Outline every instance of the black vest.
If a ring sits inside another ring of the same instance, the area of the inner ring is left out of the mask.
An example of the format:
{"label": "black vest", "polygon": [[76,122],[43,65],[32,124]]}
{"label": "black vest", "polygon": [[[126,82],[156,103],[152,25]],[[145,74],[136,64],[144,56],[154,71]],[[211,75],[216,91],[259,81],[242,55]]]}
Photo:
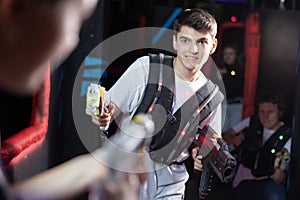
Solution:
{"label": "black vest", "polygon": [[[187,101],[172,115],[172,110],[175,82],[175,76],[173,68],[173,57],[161,54],[150,54],[150,63],[148,83],[147,84],[142,102],[136,112],[136,114],[141,112],[146,113],[150,113],[155,124],[155,130],[149,149],[151,159],[157,162],[165,164],[170,164],[176,161],[182,152],[190,146],[197,132],[197,129],[199,125],[217,106],[223,99],[223,94],[219,91],[217,86],[210,81],[209,81],[202,87]],[[201,112],[199,113],[196,112],[200,104],[202,107],[204,102],[206,103]]]}
{"label": "black vest", "polygon": [[291,130],[288,126],[284,125],[279,128],[265,143],[263,146],[262,142],[263,126],[260,122],[257,116],[252,116],[250,120],[250,125],[242,131],[245,136],[245,139],[241,145],[241,163],[252,170],[252,174],[257,177],[266,176],[271,176],[274,172],[274,161],[276,157],[276,153],[281,151],[287,141],[291,136]]}

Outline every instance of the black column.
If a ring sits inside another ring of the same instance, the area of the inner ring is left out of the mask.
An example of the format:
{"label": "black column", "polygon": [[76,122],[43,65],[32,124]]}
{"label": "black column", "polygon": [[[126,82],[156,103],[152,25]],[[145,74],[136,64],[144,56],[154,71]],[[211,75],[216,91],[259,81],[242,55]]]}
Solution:
{"label": "black column", "polygon": [[299,32],[299,38],[298,43],[299,43],[298,47],[298,51],[297,72],[297,81],[296,92],[295,119],[295,126],[292,139],[292,146],[290,176],[290,185],[288,193],[288,199],[291,200],[296,200],[300,199],[300,193],[299,189],[300,179],[300,75],[299,71],[300,63],[300,34]]}
{"label": "black column", "polygon": [[[52,74],[51,87],[51,93],[50,116],[48,136],[49,146],[49,159],[51,165],[56,165],[63,161],[71,158],[77,155],[88,152],[87,150],[79,137],[73,121],[72,104],[72,98],[74,82],[78,71],[81,64],[90,51],[94,48],[107,37],[107,26],[109,22],[108,14],[110,9],[108,0],[101,0],[92,16],[83,24],[80,34],[80,41],[77,47],[66,61],[60,65],[60,67]],[[80,96],[79,92],[74,97],[83,104],[85,103],[85,96]],[[82,119],[88,123],[91,123],[89,116],[85,116],[88,118]],[[90,130],[86,130],[91,136],[96,138],[98,136],[92,134]]]}

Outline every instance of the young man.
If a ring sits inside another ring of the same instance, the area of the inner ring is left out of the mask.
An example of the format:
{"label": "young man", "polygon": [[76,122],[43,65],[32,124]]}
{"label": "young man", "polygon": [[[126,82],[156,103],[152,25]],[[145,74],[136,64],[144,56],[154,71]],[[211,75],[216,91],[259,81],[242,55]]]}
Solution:
{"label": "young man", "polygon": [[[201,69],[211,54],[213,54],[217,46],[217,41],[216,37],[217,29],[217,24],[214,18],[206,11],[199,9],[187,9],[178,16],[174,23],[174,27],[173,46],[177,53],[177,57],[172,57],[171,62],[174,70],[174,74],[167,74],[170,76],[175,76],[174,96],[171,111],[168,116],[174,115],[177,110],[208,81],[201,71]],[[150,169],[147,182],[142,189],[140,199],[182,199],[184,194],[185,184],[188,178],[188,175],[183,161],[189,156],[187,150],[184,150],[174,163],[168,164],[163,164],[156,162],[151,163],[152,172]],[[139,107],[144,96],[148,80],[150,60],[149,56],[145,56],[136,60],[113,86],[109,91],[112,102],[115,108],[115,115],[120,113],[134,115]],[[221,107],[217,106],[207,118],[203,121],[201,125],[210,124],[216,132],[221,133]],[[95,124],[104,125],[108,119],[104,117],[93,116],[92,120]],[[197,156],[195,151],[194,159],[197,166],[201,168],[201,156]],[[160,117],[162,124],[156,123],[156,128],[160,126],[164,127],[165,119],[162,114],[155,117]],[[166,97],[163,89],[157,102]],[[166,134],[172,135],[173,133],[166,131]]]}
{"label": "young man", "polygon": [[[264,199],[268,200],[279,199],[286,200],[286,190],[284,184],[286,178],[289,161],[288,156],[280,162],[280,157],[284,155],[289,155],[291,146],[291,129],[280,120],[285,108],[283,96],[266,92],[261,94],[258,100],[258,112],[257,116],[253,116],[246,118],[234,126],[223,134],[224,140],[230,144],[234,144],[238,153],[240,163],[233,181],[234,194],[234,198],[238,200],[243,199]],[[279,153],[284,151],[286,153]]]}
{"label": "young man", "polygon": [[[30,94],[39,88],[48,69],[50,61],[56,62],[60,58],[65,59],[71,52],[78,43],[78,37],[82,22],[91,15],[97,3],[97,0],[28,0],[24,1],[14,0],[0,0],[0,85],[1,89],[13,93],[20,95],[25,94]],[[94,183],[105,185],[108,173],[108,168],[97,161],[92,155],[82,155],[67,162],[57,167],[53,168],[31,178],[9,186],[1,169],[0,173],[0,199],[70,199],[90,190]],[[136,199],[134,188],[138,188],[139,182],[139,178],[132,174],[125,174],[125,180],[121,179],[117,187],[113,188],[108,188],[109,194],[121,194],[115,199]],[[98,154],[103,154],[106,150],[99,150]]]}

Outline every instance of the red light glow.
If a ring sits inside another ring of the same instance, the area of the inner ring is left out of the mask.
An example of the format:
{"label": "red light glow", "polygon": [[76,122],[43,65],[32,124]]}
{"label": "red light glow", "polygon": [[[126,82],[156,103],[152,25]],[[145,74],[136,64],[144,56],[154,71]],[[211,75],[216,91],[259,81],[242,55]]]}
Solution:
{"label": "red light glow", "polygon": [[237,18],[235,16],[231,16],[230,20],[232,20],[230,21],[234,23],[237,22]]}

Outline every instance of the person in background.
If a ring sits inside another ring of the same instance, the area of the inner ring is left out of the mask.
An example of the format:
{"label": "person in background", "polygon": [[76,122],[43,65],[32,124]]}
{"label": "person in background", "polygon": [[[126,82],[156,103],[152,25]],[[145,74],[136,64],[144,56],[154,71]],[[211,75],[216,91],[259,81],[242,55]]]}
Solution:
{"label": "person in background", "polygon": [[226,112],[225,122],[223,128],[224,132],[227,130],[242,119],[242,109],[243,105],[242,101],[243,97],[244,75],[244,68],[241,61],[240,62],[238,47],[233,44],[225,45],[222,51],[222,59],[221,63],[218,67],[222,76],[226,92],[227,107]]}
{"label": "person in background", "polygon": [[258,107],[257,114],[246,118],[227,131],[223,133],[223,137],[226,142],[233,145],[237,148],[231,153],[238,157],[239,165],[233,181],[234,195],[234,199],[239,200],[257,199],[262,200],[286,200],[286,185],[285,185],[288,172],[289,158],[291,147],[291,129],[281,120],[285,107],[285,98],[280,94],[268,92],[262,92],[258,99]]}
{"label": "person in background", "polygon": [[[79,37],[79,32],[83,21],[91,15],[97,4],[97,0],[28,0],[24,1],[14,0],[0,0],[0,86],[2,90],[18,95],[30,95],[35,91],[39,89],[48,70],[49,62],[55,63],[61,58],[66,59],[78,43]],[[18,182],[13,185],[9,184],[2,169],[0,171],[0,199],[71,199],[76,197],[81,194],[89,191],[93,185],[101,185],[106,193],[107,199],[137,199],[137,189],[142,180],[139,175],[125,173],[124,179],[120,179],[117,185],[112,185],[115,187],[106,187],[109,177],[108,168],[95,159],[91,154],[85,154],[77,157],[25,180]],[[101,154],[105,153],[105,149],[100,149],[94,154]]]}

